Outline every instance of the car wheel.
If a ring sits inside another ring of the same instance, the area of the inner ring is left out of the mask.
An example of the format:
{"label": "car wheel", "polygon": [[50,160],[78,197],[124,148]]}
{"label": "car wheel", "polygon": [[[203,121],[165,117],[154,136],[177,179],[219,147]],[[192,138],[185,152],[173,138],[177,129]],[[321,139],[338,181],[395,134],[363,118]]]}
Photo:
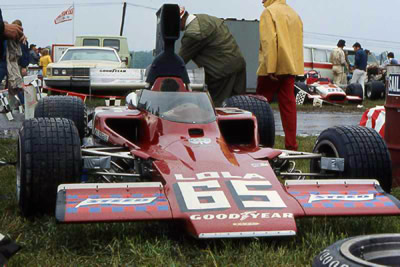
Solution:
{"label": "car wheel", "polygon": [[314,259],[312,265],[314,267],[333,266],[344,267],[379,266],[397,266],[400,261],[400,234],[378,234],[376,235],[367,235],[344,239],[337,242],[328,247],[321,252]]}
{"label": "car wheel", "polygon": [[275,140],[275,123],[274,119],[273,112],[266,98],[261,96],[241,95],[237,95],[229,98],[224,101],[223,107],[234,107],[249,111],[255,115],[257,119],[258,128],[260,139],[260,144],[267,147],[273,147]]}
{"label": "car wheel", "polygon": [[375,100],[381,98],[382,94],[385,90],[385,86],[382,82],[378,81],[373,81],[368,83],[367,83],[365,88],[366,92],[366,96],[368,99]]}
{"label": "car wheel", "polygon": [[[392,182],[392,166],[389,151],[382,137],[373,129],[360,126],[336,126],[325,130],[320,134],[313,149],[314,153],[322,154],[325,157],[338,157],[344,159],[344,172],[338,176],[348,178],[362,178],[377,179],[385,192],[391,192]],[[319,159],[313,159],[310,163],[310,168],[311,172],[321,172]]]}
{"label": "car wheel", "polygon": [[81,139],[84,137],[87,129],[87,119],[86,108],[83,102],[80,98],[73,96],[51,96],[40,99],[35,109],[34,117],[37,118],[41,117],[58,118],[64,118],[72,120],[77,128]]}
{"label": "car wheel", "polygon": [[362,103],[363,95],[363,90],[361,85],[356,83],[353,83],[348,85],[346,90],[346,94],[352,96],[358,96],[362,99],[360,100],[353,101],[351,102],[358,103]]}
{"label": "car wheel", "polygon": [[57,187],[63,183],[75,183],[80,181],[81,173],[81,158],[80,141],[78,132],[72,121],[64,118],[34,118],[29,120],[25,120],[22,127],[19,132],[18,139],[17,182],[17,198],[21,211],[24,216],[30,216],[43,213],[54,213],[56,201]]}

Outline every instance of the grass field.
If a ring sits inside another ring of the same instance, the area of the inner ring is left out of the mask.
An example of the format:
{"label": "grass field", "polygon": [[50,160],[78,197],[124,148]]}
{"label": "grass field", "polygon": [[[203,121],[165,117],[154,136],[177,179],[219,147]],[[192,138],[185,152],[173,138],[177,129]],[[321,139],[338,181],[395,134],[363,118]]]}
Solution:
{"label": "grass field", "polygon": [[[9,263],[9,266],[309,266],[312,260],[321,250],[338,240],[351,236],[378,233],[400,233],[400,217],[360,217],[338,218],[309,218],[297,220],[298,232],[296,237],[283,239],[273,238],[240,239],[224,240],[197,240],[185,234],[181,226],[171,222],[151,222],[74,225],[57,225],[53,217],[44,217],[33,220],[27,220],[19,215],[15,194],[15,168],[10,166],[0,168],[0,232],[9,236],[24,247]],[[0,140],[0,158],[10,161],[16,161],[16,140]],[[300,150],[311,151],[316,137],[299,138]],[[277,147],[282,147],[282,137],[277,137]],[[395,190],[394,195],[400,198],[400,190]],[[302,167],[306,169],[307,164],[303,163]]]}

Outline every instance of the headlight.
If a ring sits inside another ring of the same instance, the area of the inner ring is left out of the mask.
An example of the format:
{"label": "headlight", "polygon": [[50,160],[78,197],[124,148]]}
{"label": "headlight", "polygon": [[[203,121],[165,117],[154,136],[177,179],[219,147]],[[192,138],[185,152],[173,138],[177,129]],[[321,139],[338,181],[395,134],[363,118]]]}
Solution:
{"label": "headlight", "polygon": [[67,70],[63,69],[61,73],[63,74],[61,75],[67,75]]}
{"label": "headlight", "polygon": [[58,69],[54,69],[53,72],[54,75],[59,75],[59,70]]}

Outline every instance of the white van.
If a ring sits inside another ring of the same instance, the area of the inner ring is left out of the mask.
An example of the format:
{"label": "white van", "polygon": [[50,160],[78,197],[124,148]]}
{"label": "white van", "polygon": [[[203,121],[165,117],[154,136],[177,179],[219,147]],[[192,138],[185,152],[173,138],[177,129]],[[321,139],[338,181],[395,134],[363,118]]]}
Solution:
{"label": "white van", "polygon": [[[304,44],[304,63],[305,71],[314,70],[318,71],[321,75],[321,77],[327,77],[333,79],[332,65],[329,61],[330,55],[332,51],[336,46],[314,45]],[[351,48],[345,47],[344,49],[348,56],[348,59],[351,65],[354,65],[355,51]],[[368,65],[374,65],[379,66],[379,62],[373,52],[368,57]]]}
{"label": "white van", "polygon": [[81,35],[76,37],[75,42],[75,46],[90,46],[109,47],[114,48],[117,52],[123,62],[125,62],[127,67],[131,66],[131,56],[128,47],[127,38],[123,36],[111,35]]}

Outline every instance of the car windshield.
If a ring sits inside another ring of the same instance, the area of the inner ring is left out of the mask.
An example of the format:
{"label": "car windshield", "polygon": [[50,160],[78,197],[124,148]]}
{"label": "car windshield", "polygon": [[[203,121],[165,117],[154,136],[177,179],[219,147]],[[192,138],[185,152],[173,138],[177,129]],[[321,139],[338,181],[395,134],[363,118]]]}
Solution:
{"label": "car windshield", "polygon": [[[375,55],[372,53],[368,55],[368,65],[374,64],[379,65],[379,62]],[[354,65],[355,57],[355,52],[353,51],[348,51],[348,59],[351,65]]]}
{"label": "car windshield", "polygon": [[120,62],[120,61],[114,50],[89,49],[68,49],[60,60],[61,61],[75,60],[79,61],[96,60],[105,61]]}
{"label": "car windshield", "polygon": [[216,116],[209,95],[204,92],[167,92],[143,90],[138,101],[138,108],[144,109],[153,114],[163,119],[176,122],[198,124],[208,123],[216,120]]}

